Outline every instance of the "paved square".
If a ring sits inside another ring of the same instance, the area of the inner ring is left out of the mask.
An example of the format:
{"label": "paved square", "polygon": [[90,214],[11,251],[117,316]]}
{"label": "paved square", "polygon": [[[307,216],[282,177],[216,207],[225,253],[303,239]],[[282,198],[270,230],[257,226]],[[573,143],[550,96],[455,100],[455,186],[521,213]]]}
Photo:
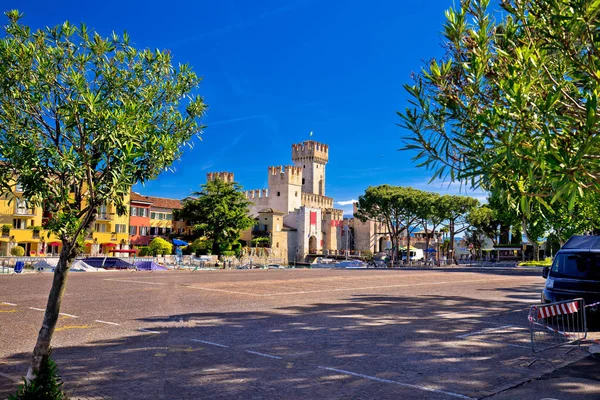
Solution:
{"label": "paved square", "polygon": [[[141,273],[143,272],[71,273],[54,342],[54,353],[67,387],[75,398],[151,399],[246,398],[317,398],[462,399],[486,397],[551,370],[547,363],[527,365],[532,359],[526,315],[529,306],[537,302],[544,281],[535,270],[479,270],[460,268],[430,270],[260,270]],[[52,276],[32,275],[0,276],[0,398],[15,390],[15,380],[24,373],[40,325]],[[585,355],[575,350],[565,357],[563,350],[546,353],[557,365]]]}

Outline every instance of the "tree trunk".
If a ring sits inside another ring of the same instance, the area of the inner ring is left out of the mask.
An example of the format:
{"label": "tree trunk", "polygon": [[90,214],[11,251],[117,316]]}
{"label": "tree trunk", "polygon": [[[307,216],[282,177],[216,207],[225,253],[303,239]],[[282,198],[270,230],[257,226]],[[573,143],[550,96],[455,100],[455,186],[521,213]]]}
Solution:
{"label": "tree trunk", "polygon": [[412,263],[410,256],[410,226],[411,225],[407,224],[408,228],[407,229],[407,254],[406,259],[407,263],[409,266],[413,264]]}
{"label": "tree trunk", "polygon": [[[220,251],[219,244],[216,239],[213,239],[212,246],[212,254],[214,255],[218,255]],[[258,247],[258,243],[257,242],[256,247]]]}
{"label": "tree trunk", "polygon": [[49,353],[50,345],[54,331],[59,315],[62,299],[66,286],[68,272],[76,254],[73,247],[68,243],[63,242],[63,246],[56,269],[55,270],[52,285],[48,299],[43,321],[33,353],[31,364],[27,373],[26,379],[30,381],[34,378],[34,374],[39,370],[42,360]]}

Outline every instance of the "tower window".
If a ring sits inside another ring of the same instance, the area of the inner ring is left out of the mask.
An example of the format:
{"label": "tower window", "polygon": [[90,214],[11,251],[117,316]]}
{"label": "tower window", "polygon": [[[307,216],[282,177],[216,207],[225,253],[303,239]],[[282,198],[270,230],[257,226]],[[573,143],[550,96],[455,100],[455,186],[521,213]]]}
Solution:
{"label": "tower window", "polygon": [[303,164],[303,168],[306,168],[305,164],[304,166]]}
{"label": "tower window", "polygon": [[298,193],[297,190],[295,193],[295,197],[298,197]]}
{"label": "tower window", "polygon": [[279,197],[280,196],[280,192],[277,192],[277,196]]}
{"label": "tower window", "polygon": [[319,168],[319,165],[317,163],[316,168]]}
{"label": "tower window", "polygon": [[305,182],[305,178],[302,178],[302,183],[304,186]]}

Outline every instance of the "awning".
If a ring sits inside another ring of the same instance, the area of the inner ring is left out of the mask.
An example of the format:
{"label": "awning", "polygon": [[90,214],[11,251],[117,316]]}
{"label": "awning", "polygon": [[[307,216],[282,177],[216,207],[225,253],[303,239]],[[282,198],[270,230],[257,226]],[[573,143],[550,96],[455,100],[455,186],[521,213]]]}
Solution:
{"label": "awning", "polygon": [[133,249],[114,249],[110,251],[114,253],[131,253],[136,254],[137,252],[137,250]]}
{"label": "awning", "polygon": [[58,246],[63,244],[60,242],[52,242],[47,245],[49,246]]}
{"label": "awning", "polygon": [[115,247],[118,245],[114,243],[103,243],[102,245],[106,247]]}
{"label": "awning", "polygon": [[182,240],[177,239],[173,239],[172,242],[175,246],[188,246],[188,243]]}

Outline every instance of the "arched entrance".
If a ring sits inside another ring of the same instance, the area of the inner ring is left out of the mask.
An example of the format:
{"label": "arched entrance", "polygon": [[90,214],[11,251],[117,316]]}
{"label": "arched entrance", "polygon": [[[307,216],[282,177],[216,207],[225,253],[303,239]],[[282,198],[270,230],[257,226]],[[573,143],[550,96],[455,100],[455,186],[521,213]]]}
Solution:
{"label": "arched entrance", "polygon": [[385,251],[386,241],[385,237],[381,237],[379,240],[379,252],[383,252]]}
{"label": "arched entrance", "polygon": [[309,254],[316,254],[317,252],[317,239],[315,236],[311,236],[309,239]]}

